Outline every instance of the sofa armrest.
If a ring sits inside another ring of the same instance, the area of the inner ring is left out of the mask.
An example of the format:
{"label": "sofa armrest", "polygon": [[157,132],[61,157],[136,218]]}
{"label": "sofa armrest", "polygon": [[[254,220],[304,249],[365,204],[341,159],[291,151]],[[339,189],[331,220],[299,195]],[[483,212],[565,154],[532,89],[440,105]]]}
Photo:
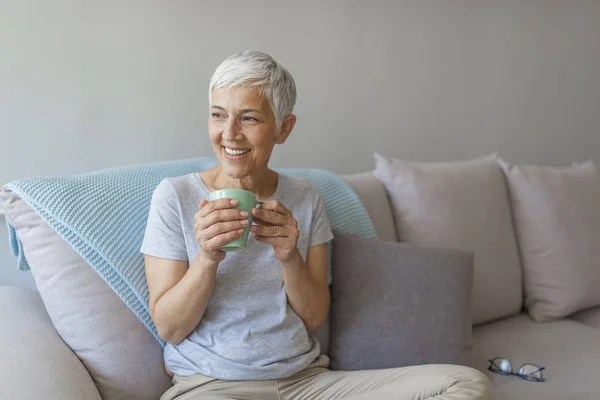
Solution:
{"label": "sofa armrest", "polygon": [[93,399],[102,400],[92,379],[83,365],[72,351],[64,342],[56,331],[37,292],[27,289],[8,286],[0,286],[0,398],[5,399]]}

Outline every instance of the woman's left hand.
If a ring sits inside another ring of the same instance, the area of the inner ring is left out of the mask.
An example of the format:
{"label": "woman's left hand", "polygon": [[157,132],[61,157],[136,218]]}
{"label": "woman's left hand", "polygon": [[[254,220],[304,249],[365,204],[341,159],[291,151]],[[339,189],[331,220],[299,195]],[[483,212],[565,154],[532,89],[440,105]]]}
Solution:
{"label": "woman's left hand", "polygon": [[251,231],[259,242],[270,244],[273,248],[276,258],[283,264],[299,254],[297,251],[297,245],[299,234],[298,223],[289,210],[276,200],[272,200],[262,204],[260,209],[253,208],[252,213],[256,225],[251,226]]}

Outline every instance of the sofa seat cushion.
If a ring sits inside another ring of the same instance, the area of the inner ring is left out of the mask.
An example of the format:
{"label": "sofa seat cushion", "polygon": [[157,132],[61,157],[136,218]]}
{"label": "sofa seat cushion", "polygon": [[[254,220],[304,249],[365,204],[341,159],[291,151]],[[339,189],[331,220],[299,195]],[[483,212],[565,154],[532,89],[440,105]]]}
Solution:
{"label": "sofa seat cushion", "polygon": [[[589,309],[583,310],[571,316],[572,319],[582,323],[589,326],[596,328],[600,330],[600,307],[595,307]],[[599,364],[600,367],[600,361]]]}
{"label": "sofa seat cushion", "polygon": [[[600,399],[600,381],[597,376],[600,365],[600,330],[585,325],[573,320],[567,319],[544,323],[533,322],[525,313],[521,315],[476,327],[473,333],[474,337],[473,350],[475,366],[489,377],[495,389],[496,400],[525,400],[536,399],[553,400],[576,399]],[[514,371],[524,363],[533,363],[547,368],[542,372],[546,382],[530,382],[515,376],[503,376],[487,370],[488,360],[495,357],[503,357],[512,361]]]}

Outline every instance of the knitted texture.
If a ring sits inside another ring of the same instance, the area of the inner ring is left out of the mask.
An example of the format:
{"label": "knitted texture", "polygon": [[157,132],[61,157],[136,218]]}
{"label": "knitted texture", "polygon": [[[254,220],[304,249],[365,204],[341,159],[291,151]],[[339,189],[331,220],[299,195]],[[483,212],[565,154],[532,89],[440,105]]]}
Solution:
{"label": "knitted texture", "polygon": [[[159,337],[150,316],[148,306],[148,290],[145,276],[143,256],[140,252],[153,191],[164,178],[183,175],[211,168],[218,162],[213,158],[199,158],[113,168],[80,175],[65,177],[36,177],[15,181],[5,185],[5,189],[15,192],[99,274],[162,345],[166,345]],[[375,230],[366,210],[354,191],[338,176],[328,171],[313,169],[277,169],[280,173],[309,179],[321,190],[326,204],[326,211],[332,228],[369,237],[376,238]],[[19,270],[29,269],[22,247],[14,229],[7,220],[11,250],[18,259]],[[331,266],[331,243],[328,243],[329,261]]]}

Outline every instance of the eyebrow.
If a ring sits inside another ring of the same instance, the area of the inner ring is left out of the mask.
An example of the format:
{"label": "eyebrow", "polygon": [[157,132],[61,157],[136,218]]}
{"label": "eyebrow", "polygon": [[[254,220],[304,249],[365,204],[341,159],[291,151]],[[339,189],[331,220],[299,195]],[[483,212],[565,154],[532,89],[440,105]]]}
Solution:
{"label": "eyebrow", "polygon": [[243,109],[239,111],[242,113],[252,112],[263,113],[260,110],[256,109]]}
{"label": "eyebrow", "polygon": [[[249,108],[248,109],[244,109],[240,110],[240,113],[255,112],[260,113],[262,114],[261,110]],[[211,109],[217,109],[222,111],[226,111],[226,109],[222,107],[217,105],[213,105],[212,107],[211,105]]]}

